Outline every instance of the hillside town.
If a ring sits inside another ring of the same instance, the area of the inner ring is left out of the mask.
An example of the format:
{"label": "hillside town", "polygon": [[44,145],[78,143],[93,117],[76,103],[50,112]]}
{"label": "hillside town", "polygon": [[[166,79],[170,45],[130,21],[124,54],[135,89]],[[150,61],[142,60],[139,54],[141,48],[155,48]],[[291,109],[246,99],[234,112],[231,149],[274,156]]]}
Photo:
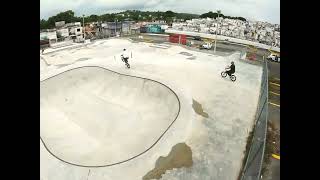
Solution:
{"label": "hillside town", "polygon": [[195,32],[215,34],[222,35],[235,38],[248,40],[261,43],[263,44],[275,46],[280,48],[280,24],[271,24],[266,22],[252,21],[243,21],[235,19],[230,19],[224,18],[219,18],[215,19],[211,18],[207,18],[187,20],[184,22],[177,22],[172,24],[172,29],[184,31],[190,31]]}
{"label": "hillside town", "polygon": [[210,18],[199,18],[188,20],[176,19],[172,22],[167,22],[163,20],[143,21],[135,21],[129,20],[110,22],[91,22],[81,23],[83,22],[66,23],[62,21],[54,23],[56,28],[40,30],[40,42],[51,44],[58,42],[69,40],[76,42],[83,42],[87,39],[98,39],[119,36],[129,35],[141,33],[165,33],[168,29],[191,32],[197,32],[207,34],[215,34],[259,43],[275,47],[280,48],[280,25],[257,21],[245,21],[237,19],[221,18],[223,17],[215,18]]}

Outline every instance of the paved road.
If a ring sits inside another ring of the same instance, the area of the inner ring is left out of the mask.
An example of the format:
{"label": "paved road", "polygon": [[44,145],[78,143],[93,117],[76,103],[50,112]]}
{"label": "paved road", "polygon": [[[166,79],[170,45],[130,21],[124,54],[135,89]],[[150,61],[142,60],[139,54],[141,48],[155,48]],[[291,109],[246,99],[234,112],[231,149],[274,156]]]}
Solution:
{"label": "paved road", "polygon": [[269,62],[268,64],[269,70],[269,121],[272,122],[280,131],[280,63],[273,62]]}
{"label": "paved road", "polygon": [[269,69],[269,121],[271,121],[275,126],[276,124],[277,129],[280,129],[280,63],[270,62],[268,63]]}
{"label": "paved road", "polygon": [[[237,49],[233,47],[226,45],[222,43],[217,43],[216,53],[214,53],[214,49],[213,48],[209,50],[205,49],[199,49],[197,46],[204,43],[201,41],[193,40],[194,44],[193,47],[183,46],[188,49],[192,49],[194,51],[202,52],[219,55],[220,56],[226,56],[230,55],[240,48]],[[135,41],[143,42],[158,43],[167,43],[169,42],[168,37],[160,36],[144,35],[143,33],[143,39],[140,39],[136,36],[129,37]]]}
{"label": "paved road", "polygon": [[[279,132],[280,134],[280,63],[273,62],[269,62],[268,64],[269,72],[269,102],[268,111],[269,109],[268,118],[269,122],[271,122]],[[271,162],[269,166],[269,171],[265,175],[262,180],[280,180],[280,160],[274,159],[276,158],[271,157]]]}

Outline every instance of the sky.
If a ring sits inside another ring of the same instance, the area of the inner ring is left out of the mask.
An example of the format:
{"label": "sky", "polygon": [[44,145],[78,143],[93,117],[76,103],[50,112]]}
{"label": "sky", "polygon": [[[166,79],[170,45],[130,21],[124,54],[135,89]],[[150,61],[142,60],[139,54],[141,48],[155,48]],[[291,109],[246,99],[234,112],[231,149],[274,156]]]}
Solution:
{"label": "sky", "polygon": [[45,19],[58,13],[68,10],[73,10],[76,16],[89,15],[94,14],[99,15],[107,13],[118,12],[125,10],[160,11],[164,11],[171,10],[175,12],[201,14],[211,11],[221,10],[222,14],[229,16],[240,16],[249,20],[264,21],[276,24],[280,24],[280,0],[40,0],[40,18]]}

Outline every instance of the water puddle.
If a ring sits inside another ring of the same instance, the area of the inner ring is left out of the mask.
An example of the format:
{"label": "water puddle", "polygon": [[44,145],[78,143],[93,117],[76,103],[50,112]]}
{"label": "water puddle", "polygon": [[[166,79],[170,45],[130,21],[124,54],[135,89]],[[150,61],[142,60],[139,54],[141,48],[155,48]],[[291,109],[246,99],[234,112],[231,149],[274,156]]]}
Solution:
{"label": "water puddle", "polygon": [[209,117],[207,113],[203,111],[202,105],[198,102],[193,99],[193,105],[192,106],[194,110],[197,114],[202,116],[206,118],[208,118]]}
{"label": "water puddle", "polygon": [[192,156],[192,152],[190,147],[184,143],[179,143],[172,147],[172,148],[168,156],[164,157],[160,156],[156,162],[155,167],[155,168],[146,174],[143,178],[143,180],[160,179],[162,176],[167,170],[171,170],[174,168],[191,167],[193,163]]}

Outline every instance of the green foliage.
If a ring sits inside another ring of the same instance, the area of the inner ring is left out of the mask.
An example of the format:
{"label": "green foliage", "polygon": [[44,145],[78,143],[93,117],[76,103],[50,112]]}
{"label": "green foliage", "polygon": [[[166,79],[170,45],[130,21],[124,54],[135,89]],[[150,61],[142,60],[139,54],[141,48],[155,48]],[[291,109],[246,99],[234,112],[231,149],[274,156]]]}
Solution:
{"label": "green foliage", "polygon": [[42,19],[40,19],[40,29],[46,29],[48,27],[47,22],[46,20]]}
{"label": "green foliage", "polygon": [[[128,20],[139,21],[165,20],[168,24],[172,23],[174,18],[188,20],[195,18],[207,18],[205,17],[215,18],[219,15],[215,12],[210,11],[201,15],[185,13],[176,13],[170,10],[165,12],[157,11],[152,12],[148,11],[131,10],[127,10],[122,12],[116,13],[97,15],[93,14],[84,18],[84,23],[91,22],[114,22],[115,20],[120,21]],[[61,21],[65,21],[65,23],[78,22],[82,24],[83,18],[82,16],[77,17],[71,9],[67,11],[58,13],[57,15],[49,17],[48,20],[40,19],[40,29],[49,29],[55,27],[55,22]],[[247,19],[240,17],[235,17],[225,16],[220,13],[219,16],[221,17],[233,19],[238,19],[244,21]]]}
{"label": "green foliage", "polygon": [[47,29],[54,28],[55,26],[55,22],[61,21],[65,21],[65,23],[67,23],[79,21],[79,18],[74,16],[74,12],[71,10],[67,10],[69,11],[62,12],[57,14],[57,15],[49,17],[48,20],[40,20],[40,29]]}
{"label": "green foliage", "polygon": [[[211,12],[205,13],[200,15],[200,18],[208,18],[206,17],[212,18],[216,18],[218,17],[218,13],[210,11]],[[238,17],[226,16],[221,13],[221,10],[219,13],[219,17],[221,17],[231,19],[237,19],[242,21],[246,21],[246,19],[242,17]]]}
{"label": "green foliage", "polygon": [[[84,20],[85,24],[87,22],[95,22],[99,21],[99,16],[97,15],[91,15],[84,18]],[[82,23],[82,19],[80,22]]]}
{"label": "green foliage", "polygon": [[[208,11],[210,12],[202,14],[201,13],[200,18],[208,18],[206,17],[213,18],[217,18],[218,17],[218,13],[214,12],[214,14],[212,11]],[[220,17],[224,17],[224,15],[220,13],[219,16]]]}
{"label": "green foliage", "polygon": [[177,15],[176,13],[176,18],[179,19],[189,20],[192,19],[199,18],[199,15],[195,14],[182,13],[178,13]]}
{"label": "green foliage", "polygon": [[171,11],[167,11],[163,14],[167,17],[173,17],[177,14]]}

